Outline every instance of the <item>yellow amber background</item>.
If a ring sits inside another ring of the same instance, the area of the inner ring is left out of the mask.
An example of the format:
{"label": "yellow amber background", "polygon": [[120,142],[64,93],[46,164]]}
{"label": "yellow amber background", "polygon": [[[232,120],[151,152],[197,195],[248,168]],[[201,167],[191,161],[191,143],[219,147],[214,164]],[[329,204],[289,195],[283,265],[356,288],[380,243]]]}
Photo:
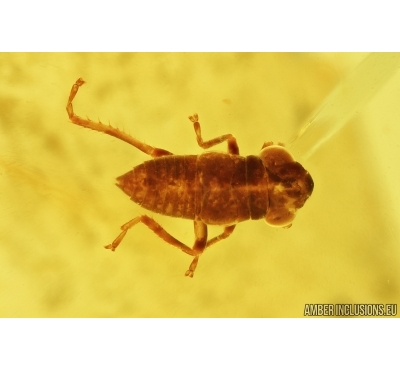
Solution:
{"label": "yellow amber background", "polygon": [[[115,238],[122,224],[142,213],[150,214],[174,236],[191,246],[194,238],[192,222],[153,214],[136,205],[114,185],[115,178],[150,157],[115,138],[70,124],[64,107],[72,85],[79,76],[88,81],[78,93],[74,106],[77,114],[114,125],[149,144],[179,154],[200,154],[192,126],[187,116],[198,112],[205,140],[229,132],[236,137],[242,155],[257,154],[264,141],[288,142],[294,138],[305,121],[342,79],[362,61],[366,54],[180,53],[126,54],[98,53],[2,54],[0,58],[0,192],[1,211],[0,240],[0,317],[302,317],[305,303],[400,303],[399,200],[400,77],[398,73],[359,111],[347,125],[302,164],[312,174],[315,184],[314,193],[289,229],[270,228],[262,220],[240,223],[230,238],[215,245],[202,256],[193,280],[183,276],[192,259],[164,242],[140,223],[132,229],[115,253],[102,248]],[[221,228],[209,227],[211,237],[220,232]],[[226,143],[215,148],[225,152]]]}

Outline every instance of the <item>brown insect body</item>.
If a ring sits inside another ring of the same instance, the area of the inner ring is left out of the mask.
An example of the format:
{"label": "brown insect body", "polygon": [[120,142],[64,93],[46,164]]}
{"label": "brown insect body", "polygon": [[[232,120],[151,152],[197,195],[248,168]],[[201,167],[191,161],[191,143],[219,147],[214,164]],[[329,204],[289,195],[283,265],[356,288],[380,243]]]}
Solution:
{"label": "brown insect body", "polygon": [[[151,211],[169,216],[194,220],[195,241],[192,249],[176,239],[159,225],[156,221],[146,215],[136,217],[122,226],[122,231],[113,242],[105,247],[114,251],[126,235],[127,231],[139,222],[143,223],[169,244],[194,257],[190,266],[185,275],[192,278],[199,259],[204,250],[217,242],[226,238],[233,232],[237,223],[250,219],[256,220],[263,218],[270,226],[290,227],[298,209],[302,207],[313,191],[313,181],[310,175],[290,154],[282,145],[274,145],[270,142],[264,143],[260,155],[243,157],[239,155],[239,149],[235,138],[230,134],[223,135],[207,141],[203,141],[197,114],[189,117],[193,124],[199,146],[205,149],[226,141],[228,145],[228,153],[206,152],[200,155],[174,155],[166,150],[152,147],[113,127],[83,119],[74,113],[72,103],[80,87],[84,82],[80,77],[73,86],[67,104],[67,112],[72,123],[111,135],[132,145],[154,158],[135,167],[127,173],[117,178],[117,185],[139,205]],[[207,225],[223,225],[225,230],[214,238],[208,239]]]}
{"label": "brown insect body", "polygon": [[268,207],[268,177],[261,159],[256,156],[245,157],[222,153],[208,152],[200,155],[177,156],[173,155],[160,157],[143,163],[121,177],[117,178],[118,185],[134,202],[151,211],[169,216],[201,221],[209,225],[230,225],[250,219],[257,220],[265,217]]}

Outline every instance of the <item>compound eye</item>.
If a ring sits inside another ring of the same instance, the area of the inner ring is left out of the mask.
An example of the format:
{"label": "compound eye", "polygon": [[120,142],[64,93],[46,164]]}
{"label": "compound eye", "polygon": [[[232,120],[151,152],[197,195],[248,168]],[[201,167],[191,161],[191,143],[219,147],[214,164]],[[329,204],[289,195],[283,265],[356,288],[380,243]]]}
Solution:
{"label": "compound eye", "polygon": [[290,226],[293,221],[295,217],[295,213],[290,213],[287,209],[283,208],[283,209],[268,213],[267,214],[265,218],[265,222],[270,226],[277,227],[290,227]]}
{"label": "compound eye", "polygon": [[294,160],[290,153],[284,147],[277,145],[269,145],[271,146],[264,147],[260,153],[260,157],[263,162],[264,166],[272,171],[276,167],[284,164],[294,162]]}

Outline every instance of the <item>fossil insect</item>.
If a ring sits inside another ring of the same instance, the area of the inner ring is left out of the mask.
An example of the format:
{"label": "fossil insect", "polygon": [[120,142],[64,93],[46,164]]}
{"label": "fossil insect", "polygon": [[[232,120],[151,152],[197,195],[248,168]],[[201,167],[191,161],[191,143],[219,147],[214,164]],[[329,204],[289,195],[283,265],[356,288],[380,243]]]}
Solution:
{"label": "fossil insect", "polygon": [[[174,155],[168,151],[148,145],[113,127],[79,117],[74,112],[72,103],[79,89],[85,82],[80,77],[72,87],[66,107],[70,121],[75,124],[111,135],[132,145],[154,158],[135,167],[130,171],[117,178],[117,185],[135,202],[144,208],[160,214],[194,220],[195,241],[192,248],[182,243],[166,231],[153,219],[146,215],[135,217],[121,227],[122,231],[113,242],[104,248],[114,251],[124,238],[128,230],[141,221],[167,243],[194,257],[185,275],[193,277],[200,256],[206,248],[228,237],[234,230],[237,223],[247,220],[265,219],[268,225],[289,228],[298,209],[302,207],[313,191],[313,181],[310,175],[290,154],[282,145],[275,145],[271,142],[264,143],[259,156],[252,155],[245,157],[239,155],[239,149],[235,138],[230,134],[223,135],[207,141],[203,141],[197,113],[189,117],[194,126],[197,142],[201,148],[207,149],[226,140],[229,153],[206,152],[200,155]],[[207,225],[220,225],[225,228],[221,234],[208,240]]]}

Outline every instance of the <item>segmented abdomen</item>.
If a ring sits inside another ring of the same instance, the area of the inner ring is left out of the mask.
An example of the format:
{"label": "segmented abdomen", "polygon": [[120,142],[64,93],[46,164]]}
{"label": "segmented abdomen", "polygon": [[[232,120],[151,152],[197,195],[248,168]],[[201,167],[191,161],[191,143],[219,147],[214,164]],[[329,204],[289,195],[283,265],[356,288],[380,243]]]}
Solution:
{"label": "segmented abdomen", "polygon": [[170,216],[201,220],[207,224],[224,225],[232,224],[249,219],[259,219],[265,216],[268,206],[267,174],[260,158],[255,156],[243,157],[236,155],[211,152],[200,155],[179,156],[173,155],[160,157],[143,163],[124,175],[117,178],[117,185],[139,205],[154,212]]}

